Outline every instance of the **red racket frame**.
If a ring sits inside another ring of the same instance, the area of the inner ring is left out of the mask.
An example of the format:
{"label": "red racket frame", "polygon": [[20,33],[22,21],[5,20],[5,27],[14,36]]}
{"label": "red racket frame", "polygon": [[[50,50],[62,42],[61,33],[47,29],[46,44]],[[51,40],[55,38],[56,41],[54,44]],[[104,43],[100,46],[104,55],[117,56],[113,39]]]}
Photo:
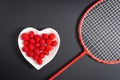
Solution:
{"label": "red racket frame", "polygon": [[78,29],[78,35],[80,36],[79,39],[81,43],[82,47],[83,45],[84,52],[83,52],[75,58],[65,66],[61,69],[48,80],[53,80],[63,72],[73,64],[85,55],[87,54],[97,61],[100,62],[107,64],[115,64],[120,63],[120,60],[112,61],[111,62],[109,61],[102,60],[94,56],[88,49],[84,43],[83,38],[82,40],[82,35],[81,31],[83,22],[88,13],[97,5],[104,1],[105,0],[98,0],[97,2],[93,4],[90,8],[89,7],[83,15],[80,21],[80,23]]}

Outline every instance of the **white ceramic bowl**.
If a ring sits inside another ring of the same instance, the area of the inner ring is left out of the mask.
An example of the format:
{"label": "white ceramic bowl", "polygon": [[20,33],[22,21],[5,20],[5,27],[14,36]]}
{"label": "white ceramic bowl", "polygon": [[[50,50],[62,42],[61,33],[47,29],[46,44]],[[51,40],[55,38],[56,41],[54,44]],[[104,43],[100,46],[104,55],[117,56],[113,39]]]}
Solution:
{"label": "white ceramic bowl", "polygon": [[[47,28],[43,30],[40,31],[34,28],[30,27],[26,28],[20,32],[20,33],[18,37],[18,45],[21,52],[25,59],[38,70],[40,69],[50,62],[55,56],[56,55],[60,45],[60,39],[59,35],[56,30],[55,30],[51,28]],[[55,41],[56,39],[58,43],[56,47],[53,48],[53,51],[52,49],[47,57],[46,55],[44,59],[43,57],[43,62],[40,66],[35,60],[34,61],[32,57],[28,57],[24,51],[22,51],[22,47],[24,46],[23,43],[23,39],[22,41],[21,36],[23,33],[28,33],[29,32],[32,31],[36,34],[40,35],[44,33],[50,34],[48,33],[54,33],[56,36]]]}

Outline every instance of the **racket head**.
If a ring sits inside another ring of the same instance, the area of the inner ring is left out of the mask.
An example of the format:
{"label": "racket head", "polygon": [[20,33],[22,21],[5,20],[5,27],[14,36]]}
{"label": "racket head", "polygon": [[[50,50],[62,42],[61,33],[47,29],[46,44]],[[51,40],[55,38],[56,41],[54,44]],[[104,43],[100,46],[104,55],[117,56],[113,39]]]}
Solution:
{"label": "racket head", "polygon": [[[78,33],[81,44],[86,52],[86,54],[90,55],[90,57],[91,57],[95,60],[99,62],[101,62],[107,64],[115,64],[120,63],[120,55],[119,55],[120,53],[120,49],[119,51],[120,48],[120,46],[118,46],[119,48],[116,48],[118,49],[116,54],[114,55],[114,53],[110,53],[113,54],[113,56],[111,56],[110,54],[110,56],[107,54],[108,55],[109,57],[107,59],[103,59],[105,54],[103,55],[101,54],[100,56],[99,54],[100,58],[95,55],[95,53],[94,55],[91,49],[90,51],[90,47],[89,49],[86,42],[85,44],[85,40],[83,38],[84,35],[82,34],[85,32],[82,31],[84,27],[83,25],[87,23],[84,23],[87,21],[84,21],[88,18],[85,18],[91,16],[87,14],[91,13],[89,12],[93,13],[95,8],[96,10],[98,6],[99,8],[100,5],[104,5],[103,4],[108,2],[107,6],[108,5],[109,7],[109,2],[112,1],[113,1],[115,0],[98,0],[98,1],[91,6],[91,7],[86,10],[86,11],[83,15],[80,21],[78,29]],[[117,39],[118,39],[117,41],[117,43],[119,39],[120,40],[119,37],[120,39],[120,34]],[[104,19],[100,21],[102,21],[104,22],[104,20],[106,19],[102,16]],[[115,56],[118,56],[117,58],[113,57]],[[115,1],[118,2],[116,1],[120,2],[120,1],[116,0]],[[108,44],[105,46],[110,46]],[[117,44],[120,45],[120,42]],[[96,12],[95,15],[97,15]],[[94,23],[95,22],[91,23],[94,24]],[[114,34],[113,36],[115,36]],[[92,46],[94,46],[93,44]],[[109,51],[108,49],[107,51]],[[102,58],[100,57],[103,57],[103,58]],[[119,30],[120,32],[120,29]],[[112,59],[113,58],[115,59]]]}

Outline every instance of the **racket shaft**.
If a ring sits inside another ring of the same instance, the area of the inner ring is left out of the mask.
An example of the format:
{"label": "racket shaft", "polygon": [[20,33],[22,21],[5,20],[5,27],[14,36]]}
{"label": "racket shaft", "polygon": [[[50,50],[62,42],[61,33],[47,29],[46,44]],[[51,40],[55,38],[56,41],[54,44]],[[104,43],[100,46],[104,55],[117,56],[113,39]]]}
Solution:
{"label": "racket shaft", "polygon": [[65,66],[61,69],[48,80],[53,80],[63,72],[72,65],[85,55],[86,55],[86,51],[83,52],[75,58]]}

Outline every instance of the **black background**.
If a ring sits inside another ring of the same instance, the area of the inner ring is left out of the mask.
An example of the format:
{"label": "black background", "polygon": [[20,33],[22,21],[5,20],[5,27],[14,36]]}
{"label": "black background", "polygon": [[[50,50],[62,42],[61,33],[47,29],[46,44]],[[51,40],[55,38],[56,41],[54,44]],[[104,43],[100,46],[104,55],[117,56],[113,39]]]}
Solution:
{"label": "black background", "polygon": [[[81,52],[83,51],[82,47],[79,42],[78,39],[77,34],[78,22],[86,8],[90,6],[95,0],[41,0],[37,1],[33,0],[0,0],[0,80],[46,80],[56,72],[68,62],[76,56]],[[23,57],[18,47],[17,38],[20,31],[29,26],[31,26],[39,30],[50,27],[56,29],[58,32],[60,36],[61,40],[61,44],[58,52],[56,56],[50,63],[45,66],[40,70],[37,70],[30,65]],[[120,64],[114,65],[108,65],[99,63],[95,61],[88,56],[86,56],[80,60],[55,79],[56,80],[120,80]]]}

